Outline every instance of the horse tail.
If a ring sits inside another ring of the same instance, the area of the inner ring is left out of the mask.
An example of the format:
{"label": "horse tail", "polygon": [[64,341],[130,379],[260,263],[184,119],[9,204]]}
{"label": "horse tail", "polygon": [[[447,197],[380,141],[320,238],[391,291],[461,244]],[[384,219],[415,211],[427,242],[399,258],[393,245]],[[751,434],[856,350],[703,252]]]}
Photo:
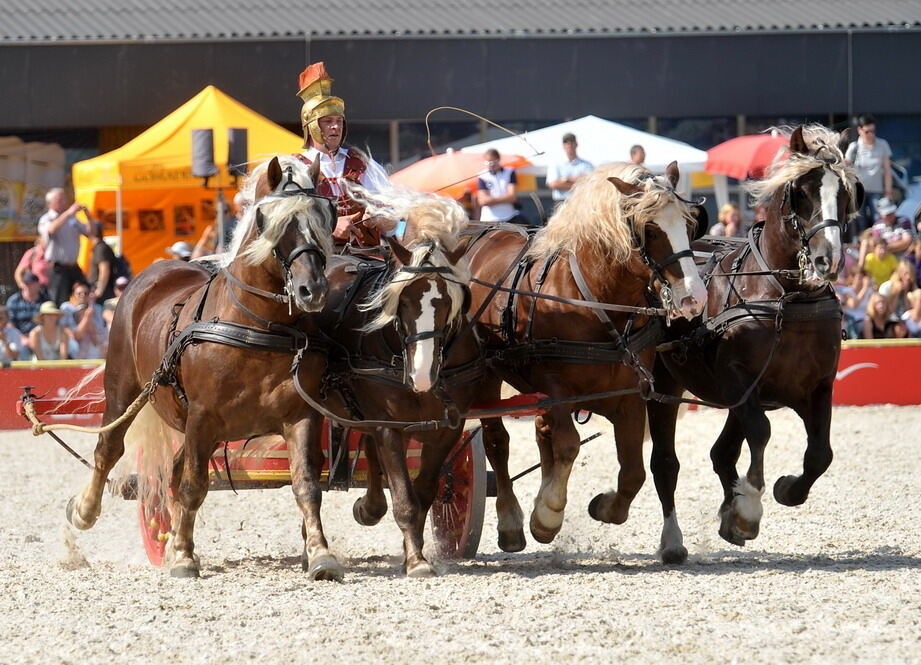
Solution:
{"label": "horse tail", "polygon": [[137,499],[152,505],[164,505],[167,500],[175,453],[184,445],[184,434],[170,427],[159,415],[153,405],[146,403],[129,427],[124,437],[125,451],[120,461],[113,471],[112,479],[114,493],[121,494],[126,484],[132,482],[132,476],[137,473]]}
{"label": "horse tail", "polygon": [[[94,383],[105,371],[105,361],[92,370],[85,374],[76,385],[69,389],[62,398],[51,413],[56,413],[67,406],[69,402],[76,398],[85,399],[89,399],[93,405],[105,403],[105,393],[103,389],[88,391],[87,387]],[[87,408],[85,412],[92,412],[93,408]]]}

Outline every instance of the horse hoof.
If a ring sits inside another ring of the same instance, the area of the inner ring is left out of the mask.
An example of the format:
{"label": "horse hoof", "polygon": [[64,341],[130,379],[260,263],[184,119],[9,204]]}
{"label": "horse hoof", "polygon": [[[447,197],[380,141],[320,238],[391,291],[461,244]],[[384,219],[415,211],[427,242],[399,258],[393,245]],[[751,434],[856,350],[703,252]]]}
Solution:
{"label": "horse hoof", "polygon": [[627,510],[621,510],[619,514],[616,509],[616,498],[609,502],[607,501],[609,494],[597,494],[591,501],[588,507],[589,516],[597,521],[610,524],[621,524],[626,521],[628,514]]}
{"label": "horse hoof", "polygon": [[549,528],[540,523],[537,519],[535,513],[532,513],[529,525],[532,536],[536,541],[543,544],[550,544],[559,532],[561,527],[561,524],[553,528]]}
{"label": "horse hoof", "polygon": [[200,578],[200,571],[198,563],[192,560],[184,560],[183,562],[177,563],[170,568],[170,576],[176,578]]}
{"label": "horse hoof", "polygon": [[426,561],[422,561],[411,568],[407,569],[407,576],[411,578],[432,578],[438,576],[432,565]]}
{"label": "horse hoof", "polygon": [[501,550],[505,552],[519,552],[525,549],[526,545],[526,541],[523,529],[516,529],[518,530],[499,531],[498,536],[498,544]]}
{"label": "horse hoof", "polygon": [[688,556],[688,552],[686,548],[682,546],[675,548],[662,550],[660,554],[662,563],[666,565],[680,565],[685,563]]}
{"label": "horse hoof", "polygon": [[79,530],[89,530],[95,523],[95,519],[91,521],[85,521],[81,517],[76,509],[77,496],[72,496],[69,501],[66,507],[66,519],[71,525]]}
{"label": "horse hoof", "polygon": [[591,518],[597,521],[603,521],[599,514],[599,505],[604,495],[602,494],[597,494],[590,502],[588,508],[588,512]]}
{"label": "horse hoof", "polygon": [[305,569],[310,579],[314,581],[333,581],[340,582],[344,577],[344,569],[340,563],[331,555],[324,555],[315,558]]}
{"label": "horse hoof", "polygon": [[378,516],[371,515],[362,509],[363,502],[361,497],[353,503],[353,516],[356,522],[365,526],[373,526],[379,523],[380,521],[386,513],[386,505],[384,511]]}
{"label": "horse hoof", "polygon": [[789,475],[778,478],[773,487],[773,494],[776,501],[783,505],[792,507],[800,505],[804,503],[808,495],[798,496],[794,495],[792,491],[793,487],[798,479],[798,477]]}

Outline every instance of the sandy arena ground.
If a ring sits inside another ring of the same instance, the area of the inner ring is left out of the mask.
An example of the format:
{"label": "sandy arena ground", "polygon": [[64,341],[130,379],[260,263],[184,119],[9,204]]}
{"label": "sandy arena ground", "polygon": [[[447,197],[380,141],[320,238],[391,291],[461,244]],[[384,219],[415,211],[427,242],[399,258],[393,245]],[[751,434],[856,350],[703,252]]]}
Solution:
{"label": "sandy arena ground", "polygon": [[[73,536],[64,523],[64,505],[88,478],[88,472],[48,438],[35,439],[25,432],[0,433],[0,521],[0,663],[232,663],[256,661],[294,663],[605,663],[921,663],[921,514],[917,508],[921,409],[889,407],[837,408],[832,429],[837,457],[804,506],[794,509],[777,505],[767,491],[760,537],[742,550],[717,537],[718,481],[709,468],[708,449],[723,423],[721,411],[689,412],[679,425],[679,452],[683,463],[677,510],[691,557],[683,567],[663,567],[655,556],[662,518],[650,477],[624,526],[603,525],[590,520],[585,507],[596,493],[610,488],[617,469],[609,427],[596,418],[580,429],[585,435],[603,429],[607,436],[585,446],[573,475],[564,530],[551,546],[530,543],[525,553],[507,555],[496,548],[494,502],[487,499],[486,525],[477,561],[436,563],[443,574],[434,580],[409,580],[400,575],[400,535],[390,515],[374,528],[359,527],[350,515],[357,492],[325,494],[325,525],[333,549],[349,567],[344,583],[310,583],[301,571],[299,516],[289,489],[211,493],[201,512],[196,539],[203,566],[201,580],[176,580],[148,565],[139,540],[135,503],[108,497],[96,528]],[[770,485],[778,475],[799,472],[805,434],[793,412],[772,413],[773,435],[765,464]],[[513,472],[537,461],[529,420],[513,423]],[[534,474],[516,484],[522,505],[529,508],[539,478]],[[86,455],[94,441],[88,436],[69,436]]]}

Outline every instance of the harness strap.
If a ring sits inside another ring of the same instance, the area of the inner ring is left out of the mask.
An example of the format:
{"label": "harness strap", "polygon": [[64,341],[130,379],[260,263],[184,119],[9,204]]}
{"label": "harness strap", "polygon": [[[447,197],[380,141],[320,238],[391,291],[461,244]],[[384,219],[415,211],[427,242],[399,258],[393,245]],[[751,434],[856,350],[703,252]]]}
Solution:
{"label": "harness strap", "polygon": [[748,237],[748,242],[751,252],[762,271],[766,271],[766,275],[771,284],[783,295],[786,291],[773,274],[772,270],[767,263],[758,246],[758,240],[760,237],[760,230],[756,235],[756,228],[763,229],[763,227],[756,225],[749,230]]}
{"label": "harness strap", "polygon": [[[598,300],[594,295],[587,283],[580,268],[575,254],[570,252],[569,255],[569,266],[574,280],[584,300],[597,302]],[[614,338],[617,343],[622,344],[624,340],[617,330],[613,322],[608,314],[604,309],[592,307],[592,310],[605,328],[609,335]]]}

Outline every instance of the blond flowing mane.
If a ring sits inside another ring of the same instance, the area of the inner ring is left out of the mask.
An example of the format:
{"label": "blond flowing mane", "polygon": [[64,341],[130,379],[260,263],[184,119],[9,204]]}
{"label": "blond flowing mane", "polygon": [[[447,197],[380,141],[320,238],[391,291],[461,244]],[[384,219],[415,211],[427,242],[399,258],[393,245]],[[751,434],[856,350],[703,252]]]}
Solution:
{"label": "blond flowing mane", "polygon": [[457,202],[440,196],[395,189],[371,194],[356,188],[351,195],[365,205],[371,215],[383,216],[395,221],[406,220],[405,244],[412,252],[411,266],[431,265],[450,268],[450,275],[417,274],[395,271],[392,279],[359,307],[364,311],[380,311],[363,329],[370,332],[391,323],[396,317],[401,293],[410,283],[419,279],[445,279],[445,287],[452,302],[447,321],[456,321],[461,314],[465,296],[464,287],[470,280],[469,269],[464,258],[452,265],[445,253],[457,244],[457,236],[468,224],[466,213]]}
{"label": "blond flowing mane", "polygon": [[[634,250],[634,234],[642,242],[646,223],[652,220],[669,204],[679,204],[688,223],[694,223],[688,205],[678,199],[672,186],[665,176],[655,176],[648,170],[634,164],[617,163],[602,166],[579,180],[572,189],[570,195],[557,209],[546,225],[535,237],[529,256],[537,260],[546,258],[561,249],[572,253],[589,252],[601,260],[621,264],[629,260]],[[626,182],[642,187],[643,191],[635,195],[623,196],[608,179],[610,177],[617,177]]]}
{"label": "blond flowing mane", "polygon": [[[821,125],[813,124],[803,127],[803,137],[810,153],[806,154],[791,153],[786,160],[773,164],[764,180],[747,182],[746,187],[756,206],[767,203],[779,189],[816,168],[829,167],[843,182],[850,196],[854,197],[857,178],[855,170],[846,164],[844,156],[838,146],[839,135]],[[775,131],[789,138],[795,129],[789,126],[773,127],[770,131]]]}
{"label": "blond flowing mane", "polygon": [[[239,258],[252,265],[268,260],[274,248],[286,231],[290,220],[296,217],[303,235],[313,240],[328,257],[333,250],[331,232],[333,221],[328,219],[328,209],[312,197],[304,196],[268,197],[259,201],[254,201],[258,183],[265,179],[270,159],[258,164],[245,179],[241,189],[249,205],[243,217],[236,226],[230,248],[221,258],[222,265],[227,266],[234,260]],[[296,158],[286,155],[279,155],[278,160],[282,169],[293,168],[294,182],[306,189],[312,187],[308,166]],[[253,240],[244,246],[244,242],[255,223],[257,209],[262,212],[264,223],[263,231]]]}

